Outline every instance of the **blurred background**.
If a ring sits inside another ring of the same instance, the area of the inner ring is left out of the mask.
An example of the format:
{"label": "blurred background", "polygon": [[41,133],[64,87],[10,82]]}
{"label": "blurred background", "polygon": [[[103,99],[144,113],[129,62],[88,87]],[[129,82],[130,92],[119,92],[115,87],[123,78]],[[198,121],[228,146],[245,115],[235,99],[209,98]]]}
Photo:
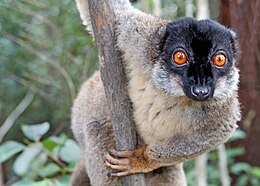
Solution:
{"label": "blurred background", "polygon": [[[98,59],[95,44],[91,36],[84,31],[74,0],[0,0],[0,151],[0,186],[32,186],[67,185],[79,154],[79,148],[72,135],[70,128],[70,108],[82,82],[98,68]],[[210,18],[222,23],[236,31],[240,40],[241,56],[239,62],[239,66],[241,70],[240,99],[243,110],[243,118],[239,125],[239,129],[226,145],[199,158],[185,163],[185,170],[189,186],[227,186],[231,185],[238,186],[260,186],[260,33],[260,0],[134,0],[134,6],[146,12],[170,19],[174,19],[184,16],[194,17],[199,19]]]}

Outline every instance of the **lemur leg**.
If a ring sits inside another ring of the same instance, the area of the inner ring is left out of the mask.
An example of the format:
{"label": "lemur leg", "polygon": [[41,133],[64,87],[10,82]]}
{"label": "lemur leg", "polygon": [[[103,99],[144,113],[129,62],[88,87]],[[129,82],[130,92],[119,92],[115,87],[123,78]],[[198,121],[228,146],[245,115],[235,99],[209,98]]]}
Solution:
{"label": "lemur leg", "polygon": [[77,163],[76,167],[73,172],[72,175],[70,183],[70,186],[90,186],[90,182],[88,176],[86,172],[85,163],[84,159],[82,158],[85,158],[81,155],[80,161]]}
{"label": "lemur leg", "polygon": [[145,175],[147,186],[186,186],[186,180],[182,165],[183,164],[179,164],[179,165],[172,166],[162,167],[146,174]]}
{"label": "lemur leg", "polygon": [[109,170],[105,165],[104,160],[105,162],[104,156],[107,152],[110,149],[114,148],[114,140],[113,131],[112,127],[111,122],[104,119],[105,120],[99,121],[95,121],[87,125],[85,129],[82,129],[86,131],[85,136],[85,144],[83,148],[84,150],[84,155],[85,161],[86,171],[90,180],[91,186],[122,186],[121,181],[120,183],[119,178],[112,177],[108,177],[107,175],[109,171]]}

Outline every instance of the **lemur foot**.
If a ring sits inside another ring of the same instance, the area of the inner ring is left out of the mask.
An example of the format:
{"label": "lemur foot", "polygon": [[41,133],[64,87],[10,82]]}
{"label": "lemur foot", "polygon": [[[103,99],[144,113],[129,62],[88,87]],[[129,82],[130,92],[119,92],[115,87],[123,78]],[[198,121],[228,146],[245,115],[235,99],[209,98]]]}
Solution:
{"label": "lemur foot", "polygon": [[105,165],[110,168],[116,172],[109,172],[108,174],[109,178],[111,176],[119,177],[128,175],[136,173],[144,173],[149,172],[155,169],[160,167],[160,165],[158,161],[151,159],[148,153],[147,152],[147,145],[146,145],[133,150],[118,151],[116,150],[110,150],[105,156],[106,162],[105,160]]}

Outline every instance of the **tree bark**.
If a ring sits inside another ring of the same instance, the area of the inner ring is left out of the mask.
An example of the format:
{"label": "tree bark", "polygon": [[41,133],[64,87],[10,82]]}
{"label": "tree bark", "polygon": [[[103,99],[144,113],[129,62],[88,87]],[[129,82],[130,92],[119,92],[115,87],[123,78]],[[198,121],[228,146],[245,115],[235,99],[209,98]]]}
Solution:
{"label": "tree bark", "polygon": [[253,165],[260,166],[260,150],[259,146],[260,136],[260,76],[260,37],[259,33],[260,27],[260,15],[259,11],[260,7],[260,0],[252,0],[248,1],[244,0],[221,0],[221,14],[220,18],[222,23],[230,27],[237,32],[240,42],[241,53],[241,57],[239,61],[239,66],[241,71],[240,92],[240,98],[242,106],[243,119],[241,123],[241,127],[246,131],[247,135],[246,139],[233,145],[245,147],[246,153],[240,160],[246,161]]}
{"label": "tree bark", "polygon": [[[89,10],[95,39],[99,55],[101,70],[101,76],[105,89],[106,96],[108,104],[116,141],[116,149],[118,150],[135,149],[137,146],[137,135],[132,115],[132,106],[130,100],[128,96],[127,87],[127,83],[121,58],[121,54],[116,48],[116,42],[114,25],[115,21],[115,17],[113,7],[111,0],[88,0],[89,4]],[[130,186],[140,186],[144,185],[144,178],[142,174],[135,174],[137,175],[127,176],[122,178],[123,185]]]}

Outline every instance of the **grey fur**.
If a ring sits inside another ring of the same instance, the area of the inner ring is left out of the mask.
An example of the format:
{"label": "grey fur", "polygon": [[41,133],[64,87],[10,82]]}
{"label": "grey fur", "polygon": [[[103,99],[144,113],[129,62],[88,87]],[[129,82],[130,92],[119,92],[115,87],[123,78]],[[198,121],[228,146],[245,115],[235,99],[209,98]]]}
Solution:
{"label": "grey fur", "polygon": [[[159,172],[153,171],[145,174],[146,180],[148,185],[162,186],[172,185],[185,186],[186,182],[182,167],[182,162],[208,151],[227,140],[237,127],[236,123],[240,120],[240,107],[237,97],[238,83],[239,77],[238,70],[234,65],[228,76],[225,76],[217,81],[216,89],[212,100],[201,102],[194,101],[187,98],[181,88],[181,81],[173,74],[168,73],[161,60],[159,54],[159,45],[165,31],[165,26],[168,21],[146,14],[135,9],[131,6],[129,2],[122,0],[113,0],[116,11],[116,19],[117,46],[119,50],[123,52],[124,64],[129,82],[129,95],[133,105],[133,112],[138,134],[144,143],[148,145],[148,152],[151,157],[161,162],[166,167],[162,167]],[[96,72],[90,79],[83,84],[78,96],[74,102],[72,110],[72,130],[81,147],[81,160],[78,164],[85,166],[85,174],[81,177],[86,179],[85,185],[103,186],[107,185],[112,186],[121,185],[117,178],[107,178],[108,168],[104,167],[103,157],[109,149],[114,149],[114,138],[111,121],[108,112],[104,90],[102,82],[100,78],[100,73]],[[84,24],[91,30],[89,19],[87,0],[76,0],[79,11]],[[71,185],[76,186],[82,186],[82,179],[78,179],[82,173],[82,166],[78,166],[73,175]]]}

